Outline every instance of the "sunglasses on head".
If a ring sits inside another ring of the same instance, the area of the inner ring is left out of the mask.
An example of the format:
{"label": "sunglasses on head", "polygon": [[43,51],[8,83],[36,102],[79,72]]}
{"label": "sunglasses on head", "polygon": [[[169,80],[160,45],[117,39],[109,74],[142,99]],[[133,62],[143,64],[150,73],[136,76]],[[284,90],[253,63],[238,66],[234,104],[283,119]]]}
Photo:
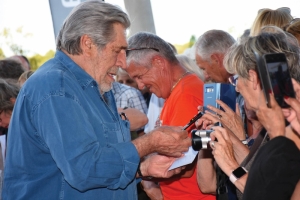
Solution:
{"label": "sunglasses on head", "polygon": [[134,48],[126,49],[126,57],[128,57],[128,56],[131,51],[142,50],[153,50],[159,52],[159,49],[150,47],[143,47],[139,48]]}

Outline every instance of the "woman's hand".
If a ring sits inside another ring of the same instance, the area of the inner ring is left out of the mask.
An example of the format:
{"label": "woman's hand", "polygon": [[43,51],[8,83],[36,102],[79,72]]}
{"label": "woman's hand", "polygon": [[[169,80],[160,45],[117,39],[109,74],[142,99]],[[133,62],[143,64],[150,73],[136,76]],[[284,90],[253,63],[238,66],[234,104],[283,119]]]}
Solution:
{"label": "woman's hand", "polygon": [[270,94],[270,104],[271,108],[267,107],[265,101],[261,100],[257,109],[256,114],[260,122],[267,131],[271,139],[278,136],[284,136],[285,132],[285,120],[282,111],[281,107],[278,105],[273,94],[271,92]]}
{"label": "woman's hand", "polygon": [[[245,140],[246,138],[244,127],[244,125],[242,121],[242,118],[228,106],[223,102],[220,100],[216,100],[216,101],[224,110],[223,112],[222,110],[211,106],[206,106],[211,110],[216,114],[214,114],[212,113],[207,111],[206,113],[209,114],[220,121],[224,127],[225,128],[226,128],[236,135],[240,140]],[[236,106],[238,112],[238,106]]]}
{"label": "woman's hand", "polygon": [[230,176],[231,172],[236,169],[239,165],[235,158],[234,154],[233,145],[226,130],[224,128],[220,127],[213,127],[214,131],[210,134],[211,138],[210,145],[212,149],[212,153],[218,165],[227,176]]}
{"label": "woman's hand", "polygon": [[293,129],[300,135],[300,103],[297,99],[293,98],[285,98],[285,102],[292,107],[288,108],[289,109],[282,109],[283,114],[284,116],[290,124]]}

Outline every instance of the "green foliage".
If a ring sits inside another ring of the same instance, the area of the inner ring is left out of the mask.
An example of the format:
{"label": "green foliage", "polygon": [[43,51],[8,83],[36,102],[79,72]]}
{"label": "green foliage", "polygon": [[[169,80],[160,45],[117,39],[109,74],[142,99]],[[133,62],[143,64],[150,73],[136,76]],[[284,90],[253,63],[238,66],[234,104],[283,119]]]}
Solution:
{"label": "green foliage", "polygon": [[36,70],[43,64],[48,60],[54,57],[55,53],[55,51],[51,50],[49,50],[44,56],[38,55],[40,54],[36,54],[33,56],[28,58],[29,62],[30,62],[31,68],[32,70]]}
{"label": "green foliage", "polygon": [[196,37],[193,35],[192,35],[189,42],[189,48],[190,48],[194,45],[196,41]]}
{"label": "green foliage", "polygon": [[[26,55],[29,51],[23,48],[23,46],[16,42],[14,38],[20,38],[25,39],[32,36],[32,34],[28,33],[23,33],[23,27],[20,27],[16,29],[15,32],[13,32],[9,29],[8,28],[4,28],[2,32],[0,32],[0,37],[2,37],[5,39],[5,43],[11,50],[15,55]],[[15,33],[14,35],[13,37],[13,33]]]}
{"label": "green foliage", "polygon": [[5,57],[5,55],[2,49],[0,47],[0,59],[4,59]]}

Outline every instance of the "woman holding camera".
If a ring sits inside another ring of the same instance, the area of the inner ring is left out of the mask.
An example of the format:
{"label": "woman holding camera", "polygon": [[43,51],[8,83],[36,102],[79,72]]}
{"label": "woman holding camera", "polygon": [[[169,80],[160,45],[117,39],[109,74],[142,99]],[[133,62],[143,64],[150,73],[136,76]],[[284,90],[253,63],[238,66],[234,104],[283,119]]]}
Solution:
{"label": "woman holding camera", "polygon": [[[212,143],[211,141],[212,153],[218,165],[230,179],[239,190],[244,193],[243,199],[290,199],[297,183],[300,177],[300,154],[299,149],[296,145],[299,141],[299,137],[288,137],[294,140],[289,139],[284,135],[299,134],[297,131],[290,132],[291,128],[286,128],[284,116],[287,117],[292,109],[285,109],[285,116],[277,103],[271,91],[269,91],[271,108],[267,107],[261,83],[257,69],[258,69],[254,52],[256,52],[261,55],[268,53],[284,53],[287,59],[291,76],[299,83],[300,81],[300,68],[299,47],[296,39],[278,28],[272,26],[263,28],[261,33],[257,36],[248,38],[243,44],[238,44],[234,45],[224,59],[226,69],[231,73],[240,75],[236,87],[237,91],[241,93],[247,105],[250,109],[255,111],[260,122],[266,130],[270,141],[260,148],[255,156],[253,163],[248,173],[244,168],[240,167],[234,156],[235,149],[232,144],[229,133],[223,128],[219,127],[213,127],[214,131],[211,135]],[[290,124],[294,128],[295,122]]]}

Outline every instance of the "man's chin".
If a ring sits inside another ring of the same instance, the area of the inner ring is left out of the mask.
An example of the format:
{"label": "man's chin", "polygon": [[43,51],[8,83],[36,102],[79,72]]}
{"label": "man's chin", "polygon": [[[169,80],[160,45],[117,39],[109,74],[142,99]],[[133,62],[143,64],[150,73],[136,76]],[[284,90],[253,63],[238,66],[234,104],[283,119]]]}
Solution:
{"label": "man's chin", "polygon": [[106,92],[109,92],[112,88],[112,83],[108,84],[109,83],[102,83],[100,86],[100,90],[102,94]]}

